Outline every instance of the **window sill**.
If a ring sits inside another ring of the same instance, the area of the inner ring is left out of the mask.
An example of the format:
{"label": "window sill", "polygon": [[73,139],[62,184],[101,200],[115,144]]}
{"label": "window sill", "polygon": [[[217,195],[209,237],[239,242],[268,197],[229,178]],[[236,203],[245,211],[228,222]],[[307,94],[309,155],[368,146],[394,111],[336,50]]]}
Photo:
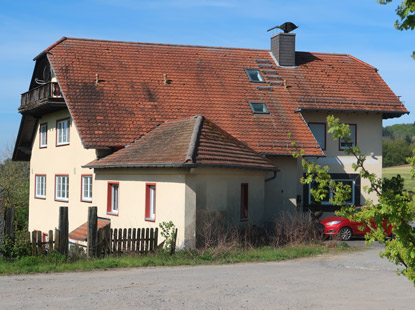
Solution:
{"label": "window sill", "polygon": [[56,147],[66,146],[70,144],[69,142],[67,143],[56,144]]}
{"label": "window sill", "polygon": [[62,202],[67,202],[70,200],[68,199],[56,198],[55,201]]}
{"label": "window sill", "polygon": [[113,212],[108,212],[105,214],[113,216],[118,216],[118,211],[117,213]]}
{"label": "window sill", "polygon": [[90,200],[85,199],[81,199],[81,202],[90,203],[92,203],[92,199]]}
{"label": "window sill", "polygon": [[155,222],[155,218],[145,218],[145,221],[150,222]]}
{"label": "window sill", "polygon": [[46,200],[46,196],[35,196],[35,200],[36,199]]}

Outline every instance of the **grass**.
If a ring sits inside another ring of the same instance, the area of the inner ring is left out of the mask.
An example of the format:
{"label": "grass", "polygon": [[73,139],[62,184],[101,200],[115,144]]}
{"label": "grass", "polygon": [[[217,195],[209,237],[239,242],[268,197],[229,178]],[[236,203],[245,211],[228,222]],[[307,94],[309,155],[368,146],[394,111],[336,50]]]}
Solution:
{"label": "grass", "polygon": [[194,251],[188,250],[178,251],[175,255],[171,256],[163,252],[154,253],[146,255],[128,255],[117,257],[109,257],[101,259],[94,259],[90,260],[82,259],[73,262],[69,262],[61,255],[52,253],[51,255],[43,256],[35,256],[25,257],[10,261],[0,257],[0,275],[18,274],[41,273],[71,271],[87,271],[99,269],[143,267],[193,265],[228,264],[247,262],[261,262],[278,261],[297,258],[314,256],[325,253],[334,253],[351,249],[344,244],[335,246],[329,245],[304,245],[284,247],[282,248],[266,247],[251,249],[231,248],[221,249],[215,248],[202,251]]}
{"label": "grass", "polygon": [[410,174],[410,165],[402,165],[400,166],[396,166],[384,168],[382,170],[383,177],[391,178],[392,177],[397,175],[399,173],[404,180],[405,189],[407,190],[411,190],[412,191],[415,185],[415,180],[412,180]]}

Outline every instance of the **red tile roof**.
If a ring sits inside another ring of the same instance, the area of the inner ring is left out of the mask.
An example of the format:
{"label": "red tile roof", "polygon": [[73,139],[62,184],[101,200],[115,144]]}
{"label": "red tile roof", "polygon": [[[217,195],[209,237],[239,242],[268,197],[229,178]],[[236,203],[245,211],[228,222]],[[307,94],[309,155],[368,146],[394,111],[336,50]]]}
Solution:
{"label": "red tile roof", "polygon": [[198,167],[202,166],[217,167],[243,168],[269,170],[277,170],[276,166],[270,161],[260,155],[243,143],[239,141],[199,114],[199,116],[178,120],[166,122],[157,127],[129,146],[101,159],[92,162],[85,166],[91,168],[143,167]]}
{"label": "red tile roof", "polygon": [[[72,239],[82,241],[87,241],[88,222],[85,222],[85,223],[75,229],[69,233],[69,238]],[[101,218],[97,218],[97,229],[99,229],[111,223],[110,219]]]}
{"label": "red tile roof", "polygon": [[[301,108],[322,108],[403,113],[408,112],[371,66],[346,55],[307,53],[297,53],[298,68],[283,68],[277,66],[268,50],[187,46],[63,38],[48,49],[48,57],[55,71],[69,109],[85,147],[90,148],[128,145],[167,120],[180,119],[194,115],[201,114],[256,151],[265,154],[288,155],[292,153],[288,132],[292,133],[293,140],[303,146],[307,155],[323,155],[300,113],[293,112]],[[250,83],[244,68],[260,68],[267,83]],[[248,101],[265,102],[270,113],[259,115],[253,114]],[[369,100],[376,100],[383,103],[381,107],[375,104],[368,105]],[[355,100],[348,105],[338,100]],[[287,87],[282,86],[285,80]]]}

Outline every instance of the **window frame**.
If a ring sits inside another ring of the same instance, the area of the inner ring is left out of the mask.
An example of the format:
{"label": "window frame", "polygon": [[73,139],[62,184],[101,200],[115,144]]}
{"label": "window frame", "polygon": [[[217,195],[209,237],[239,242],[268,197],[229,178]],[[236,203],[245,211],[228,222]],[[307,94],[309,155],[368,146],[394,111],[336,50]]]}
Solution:
{"label": "window frame", "polygon": [[[250,82],[255,83],[266,83],[266,82],[259,69],[253,68],[245,68],[244,70],[248,77]],[[258,72],[259,75],[261,80],[254,80],[252,79],[250,73],[249,75],[249,71],[254,71]]]}
{"label": "window frame", "polygon": [[[267,104],[263,102],[259,102],[249,101],[248,104],[249,104],[251,109],[254,115],[255,114],[270,114],[268,109],[266,105]],[[264,107],[266,111],[265,112],[263,111],[256,111],[253,106],[255,104],[262,104]]]}
{"label": "window frame", "polygon": [[[351,191],[351,202],[346,202],[347,205],[355,205],[356,200],[355,198],[356,184],[356,180],[352,179],[348,179],[342,178],[344,179],[337,178],[333,178],[331,179],[337,183],[342,181],[343,185],[346,182],[352,182]],[[316,203],[312,201],[311,189],[314,181],[308,184],[308,201],[309,205]],[[333,198],[334,194],[330,188],[329,193],[328,201],[320,201],[321,205],[332,205],[329,200]]]}
{"label": "window frame", "polygon": [[[40,199],[45,200],[46,198],[46,174],[35,174],[35,187],[34,198],[36,199]],[[38,176],[40,179],[40,177],[44,178],[44,184],[43,182],[44,191],[44,195],[38,195],[38,184],[39,186],[38,180]]]}
{"label": "window frame", "polygon": [[[145,202],[145,216],[144,214],[145,221],[150,222],[155,222],[156,218],[156,194],[157,192],[156,187],[156,183],[146,183]],[[154,192],[154,196],[152,200],[151,199],[151,191],[152,187],[154,189],[153,194]],[[151,202],[153,202],[153,206],[151,206]]]}
{"label": "window frame", "polygon": [[[39,148],[47,148],[47,140],[48,124],[47,122],[45,123],[41,123],[39,126]],[[45,136],[45,140],[46,140],[45,144],[42,143],[42,137]],[[45,132],[42,132],[42,128],[46,128]]]}
{"label": "window frame", "polygon": [[[70,144],[70,118],[68,117],[66,118],[60,119],[56,121],[56,147],[65,146]],[[60,132],[58,123],[68,122],[67,123],[67,129],[66,127],[67,133],[67,141],[63,142],[59,142],[59,132]]]}
{"label": "window frame", "polygon": [[339,138],[339,151],[343,151],[347,149],[352,148],[357,145],[357,124],[349,124],[348,123],[349,127],[353,127],[355,128],[354,133],[354,141],[352,141],[352,145],[350,147],[346,146],[342,147],[342,140],[343,139]]}
{"label": "window frame", "polygon": [[249,188],[249,184],[247,183],[241,183],[240,210],[240,220],[241,222],[245,222],[248,221],[249,217],[249,194],[248,196]]}
{"label": "window frame", "polygon": [[[82,174],[81,177],[81,201],[84,202],[91,203],[92,201],[93,179],[93,175],[91,174]],[[85,197],[84,194],[84,178],[89,178],[91,179],[90,184],[90,197]]]}
{"label": "window frame", "polygon": [[[120,190],[119,182],[113,182],[111,181],[107,183],[107,213],[108,215],[117,216],[119,215],[119,200],[120,194],[119,196]],[[113,200],[114,196],[113,198],[114,189],[117,188],[117,201],[116,199],[117,204],[117,208],[116,210],[114,209]]]}
{"label": "window frame", "polygon": [[[55,174],[55,201],[64,202],[69,202],[69,174]],[[66,198],[64,197],[58,197],[58,178],[62,178],[60,177],[66,178],[67,181],[66,186]]]}
{"label": "window frame", "polygon": [[[310,122],[309,121],[308,126],[311,132],[316,140],[316,141],[322,150],[327,150],[327,124],[323,122]],[[312,125],[324,125],[324,148],[322,148],[318,142],[318,141],[315,135],[311,129],[310,127],[310,123]]]}

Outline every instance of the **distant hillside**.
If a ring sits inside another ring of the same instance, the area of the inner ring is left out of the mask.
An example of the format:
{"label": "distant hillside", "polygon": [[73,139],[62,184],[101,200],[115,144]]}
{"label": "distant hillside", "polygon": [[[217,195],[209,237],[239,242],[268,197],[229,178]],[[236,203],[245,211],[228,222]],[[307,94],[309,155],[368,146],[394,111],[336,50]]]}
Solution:
{"label": "distant hillside", "polygon": [[395,125],[384,127],[382,131],[383,141],[383,166],[386,167],[401,165],[406,164],[406,158],[412,155],[412,152],[415,148],[415,124],[395,124]]}

